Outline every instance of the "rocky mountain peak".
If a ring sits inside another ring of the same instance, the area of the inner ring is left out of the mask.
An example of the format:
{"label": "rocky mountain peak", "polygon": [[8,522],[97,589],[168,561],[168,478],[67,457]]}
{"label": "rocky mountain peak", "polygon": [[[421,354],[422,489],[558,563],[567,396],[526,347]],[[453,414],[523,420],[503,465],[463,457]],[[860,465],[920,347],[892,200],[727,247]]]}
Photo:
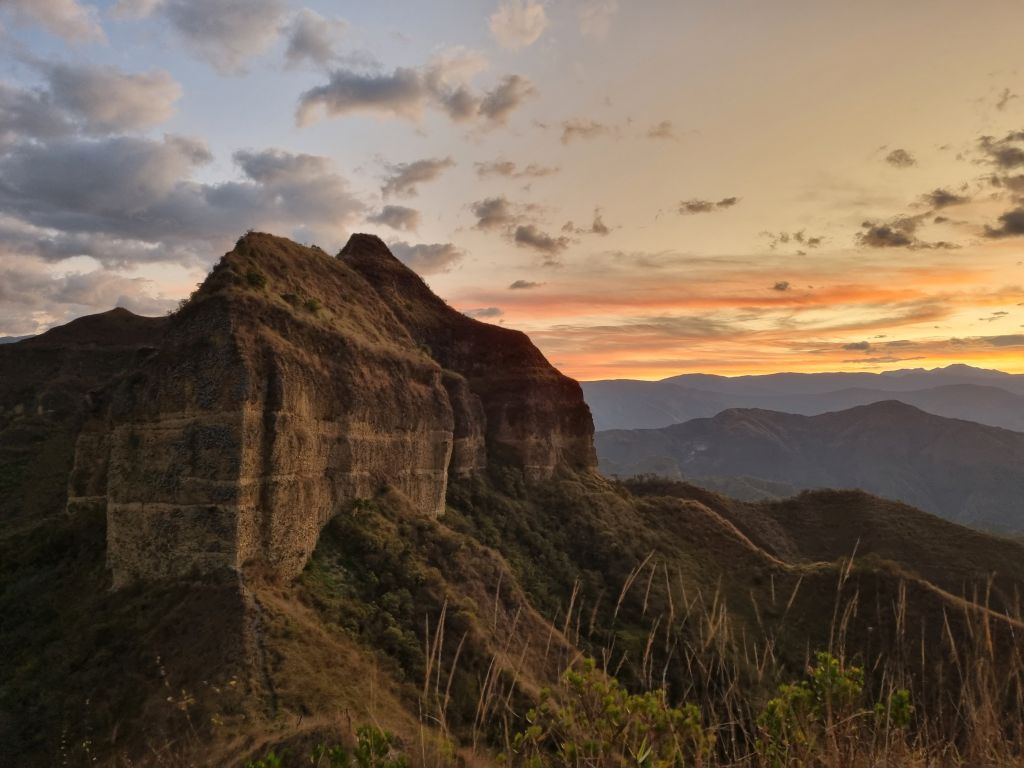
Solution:
{"label": "rocky mountain peak", "polygon": [[67,504],[101,507],[107,516],[108,560],[116,585],[213,573],[240,573],[255,564],[286,579],[300,573],[326,522],[387,486],[399,492],[424,515],[443,514],[449,476],[467,476],[496,467],[518,471],[530,482],[565,472],[591,471],[596,465],[592,421],[578,384],[555,370],[524,334],[470,319],[448,306],[373,235],[355,235],[338,257],[267,234],[249,233],[224,257],[186,305],[170,319],[156,349],[112,388],[79,436]]}

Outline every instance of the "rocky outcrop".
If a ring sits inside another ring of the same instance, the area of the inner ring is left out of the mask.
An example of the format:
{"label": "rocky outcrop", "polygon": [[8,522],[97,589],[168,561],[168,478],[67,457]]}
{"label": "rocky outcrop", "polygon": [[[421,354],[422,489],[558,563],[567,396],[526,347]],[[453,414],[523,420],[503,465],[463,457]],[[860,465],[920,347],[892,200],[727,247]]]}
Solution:
{"label": "rocky outcrop", "polygon": [[424,282],[394,257],[379,238],[369,235],[354,235],[338,257],[366,278],[379,296],[418,343],[426,349],[441,366],[462,376],[483,406],[487,453],[494,461],[515,466],[532,479],[547,479],[560,467],[587,469],[596,466],[592,419],[578,383],[555,370],[523,332],[476,321],[456,311],[431,292]]}
{"label": "rocky outcrop", "polygon": [[102,504],[106,507],[109,564],[117,587],[135,581],[241,571],[257,565],[287,579],[301,571],[328,519],[386,486],[399,490],[425,516],[443,513],[448,476],[469,476],[495,462],[515,466],[530,480],[550,477],[559,470],[591,469],[595,464],[590,417],[578,385],[555,371],[523,334],[473,321],[445,305],[375,237],[356,235],[338,258],[268,235],[250,234],[220,262],[191,301],[172,319],[157,351],[110,390],[80,438],[68,504]]}

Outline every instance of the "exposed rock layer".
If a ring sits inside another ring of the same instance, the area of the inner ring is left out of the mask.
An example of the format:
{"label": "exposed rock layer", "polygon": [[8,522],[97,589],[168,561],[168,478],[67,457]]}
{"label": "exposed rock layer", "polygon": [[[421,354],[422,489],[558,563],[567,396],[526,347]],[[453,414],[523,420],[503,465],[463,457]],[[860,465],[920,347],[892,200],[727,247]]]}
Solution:
{"label": "exposed rock layer", "polygon": [[220,262],[189,304],[172,319],[156,352],[118,384],[81,435],[68,504],[104,504],[108,514],[108,559],[116,584],[236,570],[260,563],[286,579],[301,571],[323,526],[333,515],[390,484],[428,516],[443,512],[448,475],[469,476],[495,461],[520,469],[527,479],[548,478],[560,469],[588,469],[595,466],[590,415],[578,384],[555,371],[524,334],[475,321],[446,306],[374,236],[355,235],[338,258],[269,235],[251,234]]}

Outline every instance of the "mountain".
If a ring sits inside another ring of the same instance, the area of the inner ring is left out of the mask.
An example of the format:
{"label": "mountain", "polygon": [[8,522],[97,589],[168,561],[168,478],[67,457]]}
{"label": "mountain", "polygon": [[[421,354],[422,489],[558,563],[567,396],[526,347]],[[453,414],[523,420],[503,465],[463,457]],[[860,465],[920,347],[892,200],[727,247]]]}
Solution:
{"label": "mountain", "polygon": [[814,415],[894,399],[937,415],[974,421],[1024,432],[1024,376],[973,368],[960,364],[940,369],[895,371],[881,374],[863,373],[781,374],[733,377],[689,374],[654,382],[619,380],[583,382],[582,386],[598,430],[658,428],[693,419],[709,417],[729,408],[753,408],[807,415]]}
{"label": "mountain", "polygon": [[625,475],[651,472],[677,478],[711,478],[710,488],[727,489],[713,478],[757,479],[795,488],[855,488],[911,504],[952,521],[988,529],[1018,532],[1024,531],[1024,513],[1019,502],[1024,496],[1024,433],[935,416],[897,401],[884,401],[843,411],[810,417],[762,410],[730,409],[715,416],[655,430],[614,430],[597,433],[596,443],[603,472]]}
{"label": "mountain", "polygon": [[[1017,660],[1017,596],[1024,585],[1024,544],[974,531],[860,492],[820,491],[777,502],[742,502],[672,480],[613,482],[597,473],[592,421],[578,384],[555,370],[525,335],[455,313],[373,236],[355,235],[337,257],[266,234],[250,233],[223,257],[196,293],[172,317],[143,319],[121,309],[82,319],[0,352],[0,747],[18,766],[308,765],[315,746],[349,740],[357,726],[372,725],[395,734],[383,751],[401,750],[425,765],[522,764],[524,755],[508,751],[532,708],[588,655],[631,691],[652,690],[650,702],[699,703],[721,760],[740,765],[757,743],[760,710],[783,682],[803,677],[811,650],[830,650],[839,663],[867,666],[873,684],[906,687],[929,730],[965,753],[992,740],[952,715],[990,690],[1010,697],[992,721],[1020,722],[1009,682],[1024,677]],[[976,649],[999,675],[998,686],[946,685]]]}
{"label": "mountain", "polygon": [[0,345],[7,344],[16,343],[33,337],[30,335],[26,335],[24,336],[0,336]]}

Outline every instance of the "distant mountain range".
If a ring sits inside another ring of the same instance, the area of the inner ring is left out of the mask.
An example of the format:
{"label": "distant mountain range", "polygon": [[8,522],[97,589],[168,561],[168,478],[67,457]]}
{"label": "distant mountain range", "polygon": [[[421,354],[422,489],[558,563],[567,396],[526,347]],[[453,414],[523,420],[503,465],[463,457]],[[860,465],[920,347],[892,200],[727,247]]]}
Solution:
{"label": "distant mountain range", "polygon": [[650,473],[693,482],[743,498],[779,498],[807,488],[856,488],[913,505],[953,521],[990,530],[1024,532],[1024,434],[965,421],[940,417],[894,400],[811,417],[756,409],[729,409],[711,418],[702,418],[659,429],[602,431],[595,438],[602,471],[621,476]]}
{"label": "distant mountain range", "polygon": [[581,383],[598,430],[659,428],[699,418],[711,417],[729,408],[756,408],[805,415],[815,415],[893,399],[935,414],[1024,432],[1024,376],[960,365],[936,369],[911,369],[880,373],[831,373],[809,374],[785,373],[757,376],[728,377],[691,373],[658,381],[612,380]]}

